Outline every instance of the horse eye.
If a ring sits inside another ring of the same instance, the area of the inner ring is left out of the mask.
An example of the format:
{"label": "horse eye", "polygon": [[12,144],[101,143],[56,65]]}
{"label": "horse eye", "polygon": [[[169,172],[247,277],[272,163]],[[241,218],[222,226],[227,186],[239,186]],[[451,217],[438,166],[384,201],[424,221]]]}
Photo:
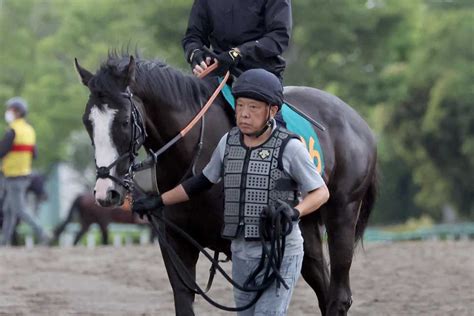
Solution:
{"label": "horse eye", "polygon": [[125,121],[123,121],[122,124],[123,127],[128,127],[129,123],[129,121],[127,120]]}

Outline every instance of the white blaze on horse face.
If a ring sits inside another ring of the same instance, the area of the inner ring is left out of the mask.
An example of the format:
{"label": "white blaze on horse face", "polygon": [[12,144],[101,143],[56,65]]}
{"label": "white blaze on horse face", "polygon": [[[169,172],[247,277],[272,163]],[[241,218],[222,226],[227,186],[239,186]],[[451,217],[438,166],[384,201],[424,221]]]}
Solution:
{"label": "white blaze on horse face", "polygon": [[[89,119],[91,121],[93,129],[93,138],[95,150],[95,159],[97,167],[107,167],[115,161],[118,157],[118,152],[112,140],[111,129],[113,120],[118,110],[113,109],[109,109],[107,104],[102,105],[102,110],[95,105],[91,108]],[[108,178],[104,179],[100,178],[96,180],[95,193],[96,200],[106,200],[108,190],[113,188],[114,184],[112,180]],[[115,166],[109,171],[112,176],[115,172]]]}

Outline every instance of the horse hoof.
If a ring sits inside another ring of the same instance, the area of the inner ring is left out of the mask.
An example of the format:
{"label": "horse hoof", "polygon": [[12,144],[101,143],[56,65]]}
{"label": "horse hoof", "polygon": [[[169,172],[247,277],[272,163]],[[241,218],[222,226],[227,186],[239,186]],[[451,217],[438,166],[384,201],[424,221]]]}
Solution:
{"label": "horse hoof", "polygon": [[327,310],[325,315],[330,316],[345,316],[350,308],[353,302],[352,297],[347,298],[349,299],[343,300],[333,301],[329,303]]}

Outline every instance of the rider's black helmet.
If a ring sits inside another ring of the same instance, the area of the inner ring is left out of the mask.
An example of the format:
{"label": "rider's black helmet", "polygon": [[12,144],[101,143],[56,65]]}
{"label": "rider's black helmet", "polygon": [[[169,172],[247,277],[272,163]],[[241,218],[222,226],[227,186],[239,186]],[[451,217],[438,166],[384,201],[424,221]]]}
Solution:
{"label": "rider's black helmet", "polygon": [[239,76],[232,88],[232,92],[235,98],[245,97],[265,102],[271,105],[277,105],[280,110],[283,103],[283,87],[281,82],[274,74],[263,69],[252,69],[246,71]]}

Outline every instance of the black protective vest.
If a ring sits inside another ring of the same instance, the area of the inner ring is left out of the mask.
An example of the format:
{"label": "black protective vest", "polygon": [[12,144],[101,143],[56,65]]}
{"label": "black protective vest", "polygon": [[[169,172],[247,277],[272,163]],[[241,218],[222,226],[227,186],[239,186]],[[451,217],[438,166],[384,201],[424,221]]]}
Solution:
{"label": "black protective vest", "polygon": [[285,146],[291,138],[299,138],[281,127],[276,128],[269,139],[263,144],[254,148],[247,148],[243,143],[242,135],[236,126],[228,134],[223,162],[224,188],[225,193],[224,202],[224,227],[222,233],[223,238],[235,239],[243,228],[246,240],[256,240],[260,238],[259,227],[259,220],[262,209],[270,205],[275,205],[276,200],[280,199],[295,207],[298,201],[297,183],[286,175],[283,170],[282,158]]}

